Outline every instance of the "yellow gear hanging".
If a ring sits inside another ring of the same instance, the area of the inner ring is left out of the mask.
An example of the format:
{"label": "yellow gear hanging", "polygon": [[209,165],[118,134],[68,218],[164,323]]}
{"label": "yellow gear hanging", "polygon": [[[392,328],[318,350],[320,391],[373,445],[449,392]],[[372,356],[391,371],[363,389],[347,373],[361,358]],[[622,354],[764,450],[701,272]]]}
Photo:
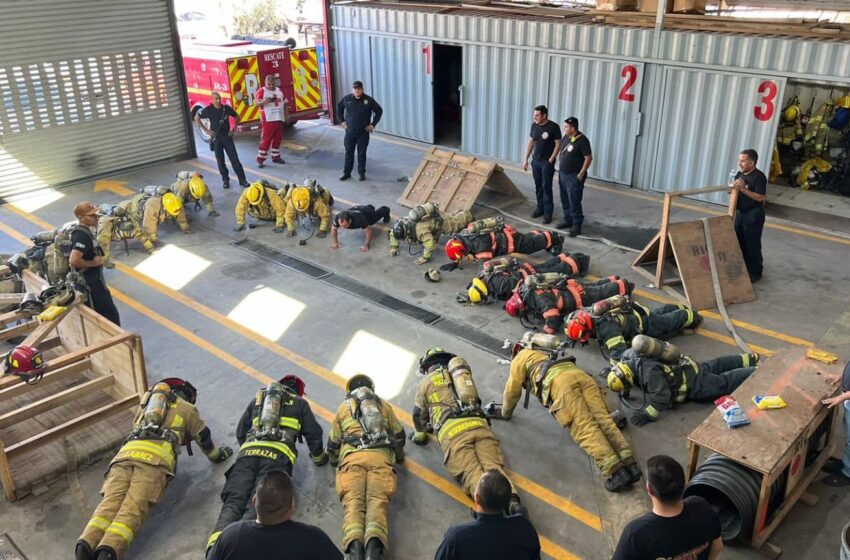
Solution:
{"label": "yellow gear hanging", "polygon": [[255,206],[260,204],[263,199],[265,192],[265,187],[259,182],[255,182],[250,185],[247,190],[246,195],[247,199],[250,204]]}
{"label": "yellow gear hanging", "polygon": [[201,200],[203,196],[207,193],[207,187],[203,180],[200,176],[193,176],[189,181],[188,185],[191,196],[196,200]]}
{"label": "yellow gear hanging", "polygon": [[163,207],[168,214],[175,217],[181,213],[183,209],[183,204],[179,197],[172,193],[167,193],[162,196],[162,203]]}

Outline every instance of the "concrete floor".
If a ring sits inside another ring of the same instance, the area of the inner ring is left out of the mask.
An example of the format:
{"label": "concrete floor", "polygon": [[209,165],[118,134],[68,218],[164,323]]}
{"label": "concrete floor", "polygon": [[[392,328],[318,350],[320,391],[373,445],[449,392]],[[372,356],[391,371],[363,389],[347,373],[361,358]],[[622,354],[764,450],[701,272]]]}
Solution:
{"label": "concrete floor", "polygon": [[[495,356],[450,335],[232,245],[246,236],[464,324],[501,340],[524,331],[497,306],[466,308],[454,303],[454,294],[465,287],[475,268],[445,274],[442,284],[427,283],[409,255],[387,256],[384,235],[376,235],[371,253],[359,253],[361,233],[341,232],[339,252],[330,252],[327,240],[312,238],[304,247],[265,226],[236,234],[232,210],[241,189],[221,190],[212,156],[205,149],[197,160],[167,164],[111,178],[134,189],[149,184],[170,184],[176,170],[203,170],[222,215],[216,219],[190,210],[194,235],[183,236],[172,224],[160,227],[165,249],[151,258],[132,242],[129,257],[115,244],[116,270],[107,273],[125,326],[143,336],[149,381],[175,375],[188,378],[200,389],[199,406],[217,441],[235,444],[234,424],[260,384],[288,373],[302,375],[322,426],[342,399],[344,379],[357,370],[373,374],[382,393],[402,411],[410,411],[416,384],[415,361],[429,346],[440,345],[470,360],[482,398],[499,400],[508,368],[496,364]],[[518,411],[514,421],[494,426],[549,558],[607,559],[619,526],[646,508],[642,489],[611,497],[599,484],[589,459],[537,404]],[[773,222],[764,230],[765,278],[756,286],[759,301],[729,308],[733,317],[743,323],[738,333],[759,351],[812,342],[848,355],[850,316],[845,280],[850,274],[847,251],[850,240],[842,234]],[[319,122],[299,124],[286,135],[296,148],[283,151],[287,165],[255,169],[256,135],[241,137],[237,144],[250,178],[298,181],[310,175],[332,190],[339,210],[350,203],[388,204],[396,215],[407,211],[396,203],[425,146],[377,135],[369,148],[368,181],[339,183],[342,131]],[[399,469],[398,493],[392,504],[392,547],[388,559],[430,559],[447,526],[469,519],[462,494],[444,472],[437,444],[424,448],[408,445],[408,463]],[[181,456],[179,473],[136,540],[127,558],[199,559],[218,510],[225,466],[213,466],[199,456]],[[67,558],[96,501],[106,461],[78,473],[82,492],[72,492],[61,481],[43,495],[0,505],[0,533],[8,533],[30,560]],[[647,193],[595,183],[585,192],[586,236],[607,238],[637,250],[658,229],[660,197]],[[850,517],[850,503],[844,492],[815,483],[809,489],[822,498],[816,507],[796,506],[771,540],[790,558],[837,558],[840,529]],[[20,237],[72,219],[71,209],[77,201],[116,202],[125,197],[108,191],[94,193],[90,183],[61,191],[61,197],[35,209],[33,200],[0,209],[0,253],[21,249]],[[315,468],[302,458],[294,468],[300,520],[319,525],[339,541],[341,516],[330,467]],[[691,403],[665,415],[658,424],[628,431],[640,459],[664,452],[685,462],[686,436],[712,409]],[[639,299],[649,304],[668,299],[629,267],[636,253],[589,239],[569,240],[566,249],[591,254],[593,275],[621,274],[639,283]],[[675,340],[686,352],[700,360],[736,351],[716,314],[711,314],[696,335]],[[719,212],[717,208],[686,201],[674,211],[674,219],[689,219]],[[596,373],[605,363],[594,346],[576,349],[579,366]],[[508,173],[528,196],[533,192],[531,177],[509,167]],[[531,206],[513,207],[514,223],[524,230]],[[754,550],[730,547],[726,558],[758,558]],[[493,212],[487,208],[475,207],[477,216]]]}

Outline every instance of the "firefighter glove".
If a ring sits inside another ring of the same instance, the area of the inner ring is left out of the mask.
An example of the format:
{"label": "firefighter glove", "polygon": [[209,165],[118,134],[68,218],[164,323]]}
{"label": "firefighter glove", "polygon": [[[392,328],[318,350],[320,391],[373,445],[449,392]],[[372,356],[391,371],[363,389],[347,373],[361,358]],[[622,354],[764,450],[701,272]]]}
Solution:
{"label": "firefighter glove", "polygon": [[115,264],[113,262],[109,261],[105,261],[104,263],[103,261],[103,266],[108,269],[113,269],[115,268]]}
{"label": "firefighter glove", "polygon": [[399,252],[398,248],[392,247],[389,252],[391,257],[392,255],[393,257],[397,256],[399,253]]}
{"label": "firefighter glove", "polygon": [[284,229],[283,227],[276,227],[272,229],[274,233],[283,233]]}
{"label": "firefighter glove", "polygon": [[311,456],[312,461],[313,461],[315,466],[320,467],[318,466],[323,466],[328,463],[329,459],[328,454],[324,450],[317,456]]}
{"label": "firefighter glove", "polygon": [[294,237],[296,236],[296,232],[294,229],[288,231],[287,234],[288,237]]}
{"label": "firefighter glove", "polygon": [[220,215],[220,213],[214,210],[208,212],[208,216],[215,217],[221,216]]}
{"label": "firefighter glove", "polygon": [[323,238],[327,237],[328,232],[324,231],[320,231],[316,234],[317,238]]}
{"label": "firefighter glove", "polygon": [[238,224],[233,230],[237,232],[242,231],[245,229],[245,224]]}
{"label": "firefighter glove", "polygon": [[629,422],[636,426],[642,426],[651,422],[652,418],[644,411],[640,411],[636,413],[629,416]]}
{"label": "firefighter glove", "polygon": [[428,441],[428,436],[427,432],[414,431],[411,435],[410,438],[413,443],[419,445],[427,445]]}
{"label": "firefighter glove", "polygon": [[439,270],[446,271],[452,271],[459,267],[460,266],[456,263],[452,262],[453,263],[448,263],[441,266]]}
{"label": "firefighter glove", "polygon": [[423,257],[419,257],[415,262],[415,264],[420,265],[422,265],[427,263],[431,260],[430,259]]}

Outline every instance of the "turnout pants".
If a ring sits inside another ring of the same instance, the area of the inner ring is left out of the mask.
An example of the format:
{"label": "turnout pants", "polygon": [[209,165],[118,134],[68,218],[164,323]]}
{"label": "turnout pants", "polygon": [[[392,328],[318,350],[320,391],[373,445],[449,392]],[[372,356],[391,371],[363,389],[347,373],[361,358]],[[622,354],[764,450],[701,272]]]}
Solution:
{"label": "turnout pants", "polygon": [[570,368],[559,375],[553,380],[550,392],[552,403],[550,410],[562,427],[569,428],[573,439],[592,459],[605,477],[610,477],[615,471],[634,462],[633,455],[628,443],[611,418],[608,408],[600,388],[589,374],[577,369]]}
{"label": "turnout pants", "polygon": [[261,136],[257,158],[257,163],[264,163],[270,151],[271,153],[272,161],[277,161],[281,159],[280,152],[280,147],[283,137],[284,125],[283,121],[266,121],[262,126]]}
{"label": "turnout pants", "polygon": [[[444,463],[449,474],[458,481],[467,495],[473,497],[475,489],[480,478],[487,470],[496,469],[507,477],[504,467],[504,460],[499,441],[489,428],[483,427],[477,427],[466,431],[447,441],[444,447]],[[517,494],[515,488],[512,493]]]}
{"label": "turnout pants", "polygon": [[343,551],[355,540],[360,540],[365,544],[372,538],[379,538],[385,550],[389,549],[388,509],[390,501],[396,490],[396,474],[388,454],[379,450],[361,450],[348,453],[340,465],[336,477],[336,490],[343,505]]}
{"label": "turnout pants", "polygon": [[293,467],[287,458],[275,460],[264,457],[243,456],[238,458],[235,463],[225,472],[226,481],[221,494],[222,508],[212,534],[207,544],[207,548],[211,547],[218,538],[221,532],[230,524],[244,519],[248,520],[256,518],[256,512],[251,501],[258,481],[261,477],[270,472],[283,471],[291,476]]}
{"label": "turnout pants", "polygon": [[535,186],[535,191],[537,204],[536,211],[542,212],[544,216],[551,217],[554,209],[553,194],[553,181],[555,170],[554,165],[547,159],[540,160],[536,159],[532,159],[531,164],[533,178]]}
{"label": "turnout pants", "polygon": [[692,325],[696,314],[684,304],[666,304],[654,309],[653,309],[648,317],[644,318],[645,330],[643,334],[657,338],[664,338],[678,333],[681,329],[686,328]]}
{"label": "turnout pants", "polygon": [[[562,253],[545,261],[540,264],[535,264],[534,267],[537,273],[547,273],[552,272],[567,275],[568,277],[581,276],[585,275],[589,266],[590,257],[581,253],[576,253],[569,255],[575,262],[579,269],[576,273],[573,267]],[[605,283],[609,281],[608,279],[601,279],[599,283]]]}
{"label": "turnout pants", "polygon": [[111,465],[101,491],[103,498],[95,510],[80,538],[87,543],[94,551],[105,546],[115,551],[117,558],[121,559],[149,514],[150,508],[158,502],[167,484],[168,474],[166,468],[132,461],[125,461]]}
{"label": "turnout pants", "polygon": [[712,401],[722,396],[731,394],[736,389],[751,375],[756,367],[746,367],[752,362],[748,354],[724,356],[699,364],[699,372],[692,381],[688,389],[688,398],[693,401],[700,402]]}
{"label": "turnout pants", "polygon": [[343,173],[346,175],[350,175],[353,169],[354,163],[354,152],[356,147],[357,153],[358,174],[365,175],[367,158],[366,153],[370,138],[369,133],[365,129],[360,131],[354,131],[350,129],[346,129],[344,140],[345,153],[345,157]]}
{"label": "turnout pants", "polygon": [[245,181],[245,172],[239,159],[233,138],[226,134],[219,134],[216,138],[214,151],[220,174],[224,184],[229,184],[229,173],[225,161],[225,154],[226,154],[240,183]]}
{"label": "turnout pants", "polygon": [[559,253],[562,245],[563,239],[559,234],[546,232],[532,231],[528,233],[515,232],[514,237],[514,253],[531,254],[545,250],[551,250]]}
{"label": "turnout pants", "polygon": [[763,270],[763,263],[761,245],[761,240],[765,219],[764,207],[758,207],[746,212],[736,211],[734,219],[734,226],[748,273],[752,277],[761,277]]}

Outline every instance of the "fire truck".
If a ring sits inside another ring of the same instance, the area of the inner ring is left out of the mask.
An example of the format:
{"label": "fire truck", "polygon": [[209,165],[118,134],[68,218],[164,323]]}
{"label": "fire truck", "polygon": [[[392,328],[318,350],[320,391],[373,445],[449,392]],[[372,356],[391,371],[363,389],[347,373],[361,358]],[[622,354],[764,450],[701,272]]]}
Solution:
{"label": "fire truck", "polygon": [[[211,93],[216,92],[221,95],[223,103],[232,106],[240,118],[240,128],[250,129],[260,127],[260,109],[257,105],[255,95],[258,89],[263,86],[266,76],[273,75],[288,102],[285,125],[290,126],[299,120],[316,119],[323,113],[323,107],[317,51],[315,47],[292,49],[288,46],[257,44],[250,41],[235,40],[216,44],[202,43],[185,43],[181,45],[184,69],[187,84],[190,113],[194,119],[196,113],[211,102]],[[208,136],[199,129],[199,133],[206,141]]]}

